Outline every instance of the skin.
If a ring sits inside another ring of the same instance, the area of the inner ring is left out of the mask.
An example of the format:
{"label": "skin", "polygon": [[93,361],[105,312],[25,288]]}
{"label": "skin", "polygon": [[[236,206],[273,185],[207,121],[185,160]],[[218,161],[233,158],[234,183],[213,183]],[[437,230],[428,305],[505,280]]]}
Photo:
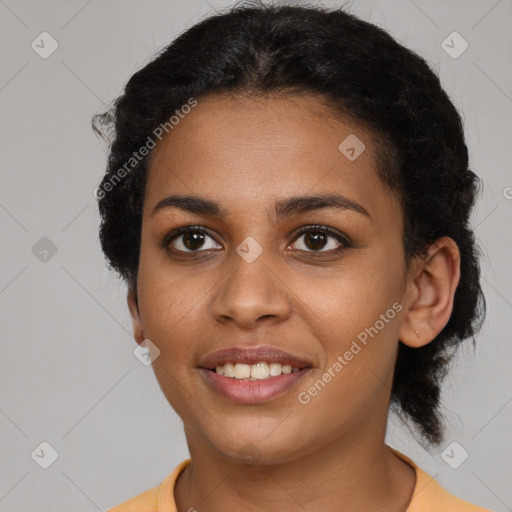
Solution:
{"label": "skin", "polygon": [[[414,470],[391,452],[384,442],[394,366],[399,341],[415,348],[430,343],[448,322],[459,277],[459,251],[451,238],[438,239],[423,259],[414,259],[407,268],[402,243],[403,217],[397,195],[388,189],[377,175],[373,141],[363,127],[340,117],[332,118],[324,102],[312,96],[254,98],[213,96],[202,99],[153,151],[145,194],[137,298],[131,289],[127,297],[137,344],[148,338],[162,351],[152,366],[165,396],[183,421],[192,463],[177,480],[175,495],[179,511],[273,510],[290,511],[404,511],[411,500],[416,480]],[[204,354],[235,345],[247,346],[270,345],[310,361],[313,368],[292,390],[267,402],[245,406],[222,398],[206,384],[197,367]],[[346,209],[326,209],[294,214],[277,222],[272,213],[275,200],[316,193],[340,193],[363,206],[371,217]],[[309,389],[344,354],[361,331],[373,325],[397,301],[403,308],[306,406],[299,402],[298,394]],[[215,201],[230,213],[223,219],[169,208],[150,215],[157,202],[173,194],[198,195]],[[209,228],[211,234],[194,250],[200,254],[193,259],[182,235],[174,239],[167,250],[159,245],[160,240],[177,227],[198,225]],[[296,237],[297,229],[318,223],[350,236],[352,246],[336,252],[342,244],[329,234],[323,245],[311,246],[311,232]],[[349,161],[337,147],[352,132],[367,146],[357,160]],[[250,235],[264,250],[256,260],[248,264],[235,250]]]}

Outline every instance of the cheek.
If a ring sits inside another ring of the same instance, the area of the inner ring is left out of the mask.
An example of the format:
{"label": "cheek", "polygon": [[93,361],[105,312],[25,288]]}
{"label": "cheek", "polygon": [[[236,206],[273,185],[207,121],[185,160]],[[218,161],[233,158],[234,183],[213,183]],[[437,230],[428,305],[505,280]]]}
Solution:
{"label": "cheek", "polygon": [[139,273],[139,304],[141,320],[145,337],[150,339],[158,346],[165,358],[165,366],[173,368],[173,371],[178,372],[185,362],[190,353],[187,349],[191,339],[193,339],[200,328],[197,311],[202,307],[201,299],[205,292],[194,280],[180,278],[164,269],[146,262],[142,258]]}
{"label": "cheek", "polygon": [[351,260],[322,279],[297,279],[296,284],[297,294],[308,308],[303,307],[303,313],[310,311],[309,315],[317,321],[319,328],[329,336],[337,336],[342,339],[357,335],[361,330],[372,325],[396,302],[401,298],[406,284],[399,254],[389,256],[369,254],[374,251],[369,249],[355,255]]}
{"label": "cheek", "polygon": [[[315,337],[320,340],[323,353],[322,364],[318,377],[323,380],[313,388],[300,389],[315,403],[311,408],[338,421],[342,418],[349,421],[345,416],[346,411],[362,411],[378,406],[376,400],[390,387],[394,366],[402,306],[400,302],[405,281],[399,253],[389,258],[369,251],[365,254],[361,254],[354,264],[338,270],[330,279],[316,282],[314,287],[302,285],[299,294],[303,303],[309,305],[300,314],[307,315]],[[321,394],[322,398],[314,399],[315,393]],[[331,404],[343,404],[340,409]]]}
{"label": "cheek", "polygon": [[322,417],[327,437],[331,434],[329,425],[342,425],[346,428],[359,423],[379,409],[387,406],[387,396],[391,388],[398,336],[399,314],[402,308],[399,302],[401,285],[398,273],[393,273],[391,269],[367,267],[363,270],[340,276],[313,290],[305,288],[301,298],[307,305],[314,305],[313,312],[309,312],[310,326],[314,326],[315,337],[320,340],[324,355],[321,366],[316,375],[297,391],[299,403],[303,405],[308,418]]}
{"label": "cheek", "polygon": [[195,288],[196,281],[191,279],[188,271],[170,267],[165,251],[153,246],[155,242],[150,240],[149,234],[143,237],[139,264],[138,283],[141,319],[149,334],[160,335],[168,331],[194,307],[201,296]]}

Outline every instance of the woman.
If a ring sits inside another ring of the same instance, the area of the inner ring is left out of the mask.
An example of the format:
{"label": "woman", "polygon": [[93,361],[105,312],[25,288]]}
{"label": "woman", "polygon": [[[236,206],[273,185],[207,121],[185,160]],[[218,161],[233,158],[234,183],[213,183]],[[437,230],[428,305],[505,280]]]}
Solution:
{"label": "woman", "polygon": [[406,456],[384,444],[389,406],[409,421],[431,446],[438,448],[444,440],[439,388],[454,350],[476,334],[485,313],[475,239],[468,222],[480,181],[469,168],[461,118],[425,61],[393,40],[386,32],[339,9],[245,5],[211,17],[187,30],[132,77],[111,111],[96,117],[93,125],[99,133],[113,132],[107,171],[96,193],[102,218],[99,238],[111,267],[126,281],[135,341],[148,351],[160,388],[183,422],[191,458],[183,462],[159,485],[114,508],[110,512],[145,511],[297,510],[406,512],[486,510],[450,494]]}

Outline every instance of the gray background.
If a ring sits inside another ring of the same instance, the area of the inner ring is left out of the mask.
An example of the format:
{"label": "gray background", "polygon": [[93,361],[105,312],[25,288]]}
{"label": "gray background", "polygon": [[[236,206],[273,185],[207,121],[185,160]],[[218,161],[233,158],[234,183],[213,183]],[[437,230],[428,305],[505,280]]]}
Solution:
{"label": "gray background", "polygon": [[[88,1],[0,0],[0,143],[0,233],[2,238],[0,276],[0,511],[102,511],[158,484],[188,453],[180,421],[163,397],[151,369],[136,359],[124,286],[107,272],[97,238],[98,218],[93,190],[98,184],[105,165],[106,147],[90,130],[90,117],[119,94],[129,77],[178,34],[217,9],[233,4],[216,0]],[[447,444],[438,453],[428,454],[397,419],[391,416],[387,442],[410,457],[452,493],[498,512],[512,510],[512,444],[511,440],[512,410],[510,319],[512,312],[512,273],[506,270],[512,256],[512,186],[511,159],[512,75],[510,62],[512,5],[510,0],[452,1],[390,0],[354,2],[350,11],[389,30],[399,41],[424,56],[439,73],[443,84],[463,116],[473,169],[485,180],[484,192],[472,219],[484,252],[482,264],[489,313],[474,354],[469,345],[460,352],[445,388],[443,408],[448,420]],[[48,469],[41,469],[30,456],[43,440],[53,445],[59,457]],[[43,30],[49,32],[60,46],[51,56],[43,60],[30,46]],[[455,470],[443,461],[442,450],[454,440],[469,453],[469,458]],[[467,50],[455,60],[440,45],[455,30],[470,44]],[[58,252],[41,253],[49,244],[50,239]]]}

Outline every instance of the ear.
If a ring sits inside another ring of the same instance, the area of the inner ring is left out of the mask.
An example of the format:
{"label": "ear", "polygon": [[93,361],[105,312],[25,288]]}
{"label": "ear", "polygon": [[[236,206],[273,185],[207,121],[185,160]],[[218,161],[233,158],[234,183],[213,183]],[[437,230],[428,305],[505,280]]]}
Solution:
{"label": "ear", "polygon": [[135,290],[130,286],[129,288],[127,296],[127,301],[130,313],[132,319],[133,333],[135,341],[140,345],[144,341],[145,337],[143,332],[138,305],[138,301],[137,296]]}
{"label": "ear", "polygon": [[438,335],[448,322],[452,312],[454,296],[460,277],[460,253],[457,245],[450,237],[441,237],[430,246],[426,256],[418,259],[411,265],[408,280],[407,299],[405,319],[399,331],[399,341],[411,347],[419,347],[428,344]]}

